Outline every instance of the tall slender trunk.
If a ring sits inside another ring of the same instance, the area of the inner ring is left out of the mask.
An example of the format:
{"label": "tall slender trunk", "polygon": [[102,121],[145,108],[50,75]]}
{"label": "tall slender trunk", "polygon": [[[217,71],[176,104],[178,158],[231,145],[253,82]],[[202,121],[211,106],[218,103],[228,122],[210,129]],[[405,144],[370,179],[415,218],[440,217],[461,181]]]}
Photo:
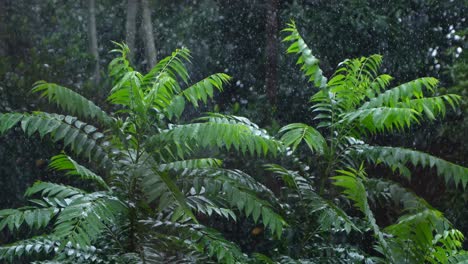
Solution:
{"label": "tall slender trunk", "polygon": [[266,56],[266,77],[265,81],[266,89],[267,96],[272,106],[275,106],[277,102],[278,84],[278,20],[277,16],[279,0],[267,0],[266,3],[266,50],[265,48]]}
{"label": "tall slender trunk", "polygon": [[89,40],[89,46],[90,52],[93,56],[94,61],[95,65],[94,69],[93,80],[95,84],[98,84],[100,80],[100,69],[99,60],[98,45],[97,40],[96,19],[96,15],[95,0],[89,0],[88,4],[89,12],[88,26]]}
{"label": "tall slender trunk", "polygon": [[138,9],[138,0],[128,0],[127,4],[126,23],[126,33],[125,40],[130,50],[130,54],[128,54],[128,60],[133,61],[135,50],[136,27],[136,17]]}
{"label": "tall slender trunk", "polygon": [[0,56],[4,56],[7,54],[6,49],[6,42],[5,40],[7,39],[6,32],[6,21],[5,16],[6,18],[6,12],[5,8],[6,6],[5,1],[0,1]]}
{"label": "tall slender trunk", "polygon": [[142,31],[145,49],[146,58],[147,62],[147,68],[150,69],[157,63],[156,57],[157,55],[154,41],[152,21],[151,18],[151,11],[149,7],[148,0],[141,0],[142,6]]}

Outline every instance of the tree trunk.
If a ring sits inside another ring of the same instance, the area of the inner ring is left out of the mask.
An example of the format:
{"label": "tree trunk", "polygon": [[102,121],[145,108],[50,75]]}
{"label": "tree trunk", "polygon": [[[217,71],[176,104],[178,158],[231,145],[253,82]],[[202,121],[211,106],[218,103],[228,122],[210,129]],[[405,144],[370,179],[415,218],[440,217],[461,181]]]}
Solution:
{"label": "tree trunk", "polygon": [[93,56],[94,61],[95,65],[93,77],[94,84],[98,84],[100,80],[100,73],[99,58],[98,47],[97,38],[96,21],[96,17],[95,0],[89,0],[89,7],[88,5],[89,11],[88,31],[89,35],[89,46],[90,52]]}
{"label": "tree trunk", "polygon": [[278,84],[278,80],[277,76],[278,72],[278,20],[277,16],[278,10],[278,0],[270,0],[266,1],[266,10],[266,50],[266,76],[265,83],[267,96],[271,105],[275,106],[277,102]]}
{"label": "tree trunk", "polygon": [[6,6],[5,1],[2,1],[0,0],[0,56],[3,57],[7,55],[6,48],[6,42],[5,40],[7,39],[6,28],[6,21],[5,16],[6,18],[6,12],[5,8]]}
{"label": "tree trunk", "polygon": [[153,29],[151,17],[151,11],[149,7],[148,0],[142,0],[142,31],[146,57],[147,65],[148,70],[152,68],[157,62],[156,57],[156,52],[153,33]]}
{"label": "tree trunk", "polygon": [[128,54],[128,59],[132,62],[136,51],[135,49],[136,27],[136,17],[138,9],[138,0],[128,0],[127,4],[126,25],[126,33],[125,40],[130,50],[130,54]]}

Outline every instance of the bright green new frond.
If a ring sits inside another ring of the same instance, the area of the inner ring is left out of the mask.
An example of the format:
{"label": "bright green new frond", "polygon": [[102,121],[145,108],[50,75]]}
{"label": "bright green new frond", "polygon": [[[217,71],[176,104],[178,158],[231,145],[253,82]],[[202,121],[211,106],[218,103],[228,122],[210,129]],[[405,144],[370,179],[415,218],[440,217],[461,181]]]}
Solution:
{"label": "bright green new frond", "polygon": [[210,76],[202,80],[182,91],[181,94],[185,97],[187,101],[191,102],[195,107],[198,107],[198,101],[201,100],[206,103],[208,98],[212,98],[214,94],[213,87],[220,91],[223,91],[223,84],[228,83],[231,78],[229,75],[222,73],[218,73]]}
{"label": "bright green new frond", "polygon": [[166,111],[170,120],[173,116],[180,117],[185,107],[185,100],[191,103],[196,107],[199,107],[198,102],[201,101],[206,104],[208,99],[213,98],[214,94],[214,89],[221,91],[223,91],[223,85],[229,82],[229,80],[232,78],[226,74],[222,73],[218,73],[210,76],[181,91],[176,91],[178,93],[158,99],[161,106],[162,106],[162,110]]}
{"label": "bright green new frond", "polygon": [[159,61],[148,74],[144,76],[143,81],[145,83],[151,83],[155,78],[158,79],[160,75],[165,74],[176,80],[178,76],[186,83],[188,83],[189,75],[184,63],[189,62],[191,57],[190,52],[187,48],[180,48],[182,49],[177,49],[169,56]]}
{"label": "bright green new frond", "polygon": [[49,168],[58,171],[67,171],[65,175],[74,175],[78,176],[83,179],[91,180],[95,182],[99,185],[109,190],[109,187],[101,177],[96,174],[85,167],[79,164],[69,156],[62,154],[55,156],[51,158],[51,163],[50,161]]}
{"label": "bright green new frond", "polygon": [[396,147],[395,147],[360,145],[356,146],[357,154],[362,155],[370,162],[375,163],[382,163],[394,169],[398,168],[399,165],[403,165],[410,163],[414,166],[421,166],[425,168],[431,168],[435,167],[439,176],[443,176],[447,183],[452,182],[457,186],[460,184],[465,189],[468,182],[468,168],[449,162],[426,153],[414,150]]}
{"label": "bright green new frond", "polygon": [[44,81],[40,81],[35,83],[32,91],[37,93],[41,93],[41,97],[47,97],[50,102],[54,102],[61,108],[69,114],[74,115],[88,119],[96,119],[103,124],[107,124],[111,121],[111,117],[99,107],[89,100],[77,93],[68,88],[60,86],[56,84],[52,83],[48,83]]}
{"label": "bright green new frond", "polygon": [[279,133],[284,133],[281,139],[286,146],[292,146],[293,152],[303,140],[312,152],[316,152],[320,154],[323,154],[326,147],[326,142],[324,137],[317,130],[312,127],[305,124],[298,123],[294,123],[283,127],[279,131]]}
{"label": "bright green new frond", "polygon": [[8,209],[0,210],[0,230],[3,230],[6,226],[10,232],[14,232],[15,230],[19,230],[21,226],[27,225],[30,229],[40,229],[46,227],[50,222],[54,216],[58,213],[58,209],[52,207],[46,208],[26,207],[16,209]]}
{"label": "bright green new frond", "polygon": [[322,88],[326,86],[327,82],[327,78],[323,76],[323,73],[319,66],[319,60],[313,55],[311,50],[300,35],[294,22],[290,22],[292,23],[288,23],[288,27],[282,31],[289,32],[289,36],[285,37],[283,41],[293,43],[287,48],[287,53],[292,54],[290,53],[299,55],[297,62],[297,64],[301,65],[301,69],[304,73],[306,77],[308,77],[310,82],[313,82],[316,87]]}
{"label": "bright green new frond", "polygon": [[394,106],[401,101],[414,98],[424,98],[424,89],[428,91],[433,92],[438,84],[438,80],[434,78],[430,77],[424,77],[409,82],[390,89],[380,94],[374,98],[367,102],[362,105],[359,109],[366,109],[385,106]]}

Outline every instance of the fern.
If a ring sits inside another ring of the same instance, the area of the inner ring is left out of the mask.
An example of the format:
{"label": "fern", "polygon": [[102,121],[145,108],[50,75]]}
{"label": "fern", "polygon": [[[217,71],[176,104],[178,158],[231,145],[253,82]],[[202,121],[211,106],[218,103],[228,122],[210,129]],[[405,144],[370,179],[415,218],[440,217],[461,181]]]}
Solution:
{"label": "fern", "polygon": [[376,97],[365,103],[361,107],[361,109],[372,108],[384,106],[395,106],[398,102],[403,101],[414,98],[424,98],[424,89],[431,92],[434,92],[434,90],[438,84],[438,80],[434,78],[430,77],[426,77],[411,81],[390,89],[384,92],[379,94]]}
{"label": "fern", "polygon": [[67,206],[63,210],[58,217],[54,227],[53,236],[61,240],[61,249],[68,243],[74,246],[82,248],[91,245],[91,241],[94,241],[100,234],[106,225],[115,223],[117,215],[125,210],[125,206],[117,199],[100,193],[92,193],[76,199]]}
{"label": "fern", "polygon": [[317,152],[322,155],[326,146],[326,142],[323,136],[316,130],[314,128],[307,125],[298,123],[293,123],[295,124],[290,124],[280,129],[278,133],[284,133],[281,139],[287,147],[292,145],[293,152],[303,140],[304,140],[309,148],[312,152]]}
{"label": "fern", "polygon": [[304,72],[305,76],[309,78],[309,81],[313,82],[316,87],[325,87],[327,80],[323,75],[322,71],[319,67],[319,61],[312,53],[310,49],[300,35],[294,22],[292,21],[283,31],[291,33],[282,40],[285,42],[293,42],[287,49],[287,53],[297,54],[299,57],[296,64],[301,65],[301,70]]}
{"label": "fern", "polygon": [[378,226],[371,210],[368,203],[366,190],[363,181],[367,180],[366,179],[366,175],[361,165],[361,169],[357,170],[348,167],[348,170],[337,170],[340,175],[332,177],[334,181],[333,184],[337,186],[341,187],[345,190],[343,192],[347,198],[353,201],[356,208],[360,210],[364,215],[369,223],[379,243],[382,248],[383,253],[390,261],[394,262],[394,258],[390,248],[385,239],[383,233]]}
{"label": "fern", "polygon": [[195,141],[202,147],[212,146],[222,148],[229,150],[232,148],[244,154],[249,153],[253,155],[263,156],[269,153],[276,155],[282,145],[277,141],[269,137],[264,136],[261,132],[247,125],[224,118],[210,118],[209,122],[199,123],[193,123],[185,125],[178,125],[162,132],[157,137],[165,141]]}
{"label": "fern", "polygon": [[26,207],[16,209],[8,209],[0,210],[0,230],[3,230],[6,226],[10,232],[13,232],[20,229],[20,227],[26,224],[29,228],[34,229],[40,229],[48,226],[53,217],[58,213],[58,209],[52,207],[46,208]]}
{"label": "fern", "polygon": [[361,145],[356,146],[357,154],[365,156],[370,163],[382,163],[394,169],[398,168],[402,165],[409,163],[415,166],[421,166],[427,168],[431,168],[435,167],[439,176],[443,176],[447,183],[453,181],[457,186],[460,185],[465,188],[468,182],[468,168],[446,161],[423,152],[398,147],[378,146]]}
{"label": "fern", "polygon": [[102,187],[106,188],[106,189],[110,190],[109,186],[105,182],[102,178],[91,171],[85,167],[79,164],[70,157],[64,154],[60,154],[55,156],[51,158],[51,163],[50,161],[49,168],[58,171],[67,171],[65,175],[74,175],[78,176],[83,179],[91,180],[95,182]]}
{"label": "fern", "polygon": [[75,92],[67,88],[52,83],[48,83],[44,81],[35,82],[32,92],[41,93],[41,97],[47,97],[50,102],[55,102],[59,106],[65,111],[72,115],[77,115],[84,118],[88,118],[92,120],[95,118],[103,124],[109,124],[111,121],[111,117],[99,107],[97,106],[91,101],[87,99]]}
{"label": "fern", "polygon": [[104,134],[97,132],[96,128],[78,120],[74,117],[70,116],[66,116],[41,112],[30,114],[6,113],[0,115],[0,132],[4,133],[15,125],[21,121],[21,129],[29,136],[37,132],[42,137],[49,134],[53,141],[63,141],[65,147],[69,146],[73,152],[79,155],[83,155],[98,162],[101,166],[111,166],[111,162],[107,152],[103,146],[98,141],[104,137]]}
{"label": "fern", "polygon": [[369,131],[373,133],[378,132],[382,132],[386,130],[390,131],[397,130],[402,130],[406,127],[410,127],[411,123],[419,123],[418,118],[419,113],[413,109],[403,108],[379,107],[378,108],[374,108],[358,110],[346,113],[341,117],[341,121],[349,124],[357,121],[359,128],[361,128],[365,131]]}
{"label": "fern", "polygon": [[195,243],[189,243],[187,246],[197,251],[208,255],[217,259],[218,263],[239,263],[246,262],[247,258],[235,244],[223,238],[219,233],[212,229],[210,229],[200,225],[182,224],[175,224],[172,222],[149,219],[142,221],[145,225],[151,228],[151,230],[163,230],[167,233],[164,236],[167,240],[168,234],[182,234],[182,240],[185,236],[190,238]]}

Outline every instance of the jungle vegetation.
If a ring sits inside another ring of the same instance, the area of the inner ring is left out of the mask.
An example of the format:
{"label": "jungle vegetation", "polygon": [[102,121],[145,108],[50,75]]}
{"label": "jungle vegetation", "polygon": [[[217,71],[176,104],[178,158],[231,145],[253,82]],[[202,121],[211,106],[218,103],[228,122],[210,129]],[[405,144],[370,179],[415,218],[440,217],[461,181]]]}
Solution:
{"label": "jungle vegetation", "polygon": [[[310,20],[324,21],[331,18],[319,13],[305,15],[310,9],[299,6],[329,8],[327,3],[290,1],[253,1],[251,5],[265,11],[265,70],[248,63],[249,73],[233,66],[233,77],[227,69],[209,66],[212,60],[223,60],[223,53],[211,54],[196,44],[193,53],[183,45],[175,47],[153,41],[165,28],[153,25],[155,0],[125,1],[125,40],[105,44],[111,51],[105,54],[99,48],[99,15],[109,3],[90,0],[86,6],[89,54],[80,59],[75,56],[83,42],[79,36],[73,36],[69,48],[54,56],[71,56],[69,62],[56,58],[63,70],[52,74],[38,66],[45,57],[37,48],[31,68],[20,64],[12,73],[9,68],[17,62],[7,53],[14,40],[0,42],[1,70],[6,73],[1,83],[0,123],[2,174],[16,174],[15,181],[8,175],[1,179],[5,189],[12,185],[14,196],[5,195],[0,212],[0,261],[7,263],[461,263],[468,262],[465,238],[468,226],[464,220],[468,179],[462,130],[466,127],[466,53],[437,38],[439,51],[446,44],[446,61],[436,62],[446,72],[432,72],[443,80],[420,73],[430,64],[416,53],[399,57],[385,49],[379,54],[358,54],[354,49],[336,61],[341,52],[326,55],[324,40],[315,34],[304,36],[301,26]],[[349,2],[349,6],[338,4],[343,12],[368,13],[386,29],[385,20],[415,8],[402,2],[383,17],[382,10],[365,1]],[[209,1],[200,1],[178,15],[189,14],[192,22],[203,21],[207,14],[190,14],[197,6],[207,12],[234,12],[237,4],[229,1],[229,8],[211,7]],[[264,71],[264,91],[238,92],[233,89],[251,81],[249,74]],[[16,13],[24,3],[6,1],[0,10],[13,21],[27,23]],[[48,6],[36,5],[42,13],[55,10],[54,18],[79,4],[53,9],[54,1],[46,1]],[[28,85],[35,78],[27,95],[20,99],[10,87]],[[354,21],[350,28],[368,23],[352,16],[335,23],[339,35],[340,22]],[[79,75],[67,77],[68,72],[85,61],[86,66]],[[426,5],[427,10],[451,9],[451,3]],[[277,23],[286,14],[300,22]],[[240,63],[229,52],[225,50],[227,63]],[[190,24],[176,30],[183,36],[194,26]],[[230,49],[231,44],[215,43],[216,49]],[[256,11],[240,9],[250,20]],[[42,45],[51,45],[62,37],[57,35]],[[447,21],[430,17],[431,26]],[[388,27],[397,32],[404,29],[389,22]],[[63,19],[70,28],[76,21],[68,17]],[[248,60],[256,57],[247,51],[241,54]],[[425,38],[414,40],[420,45],[427,45]],[[25,161],[32,160],[35,169],[28,168]],[[16,147],[19,157],[7,153]],[[285,73],[291,77],[286,81],[278,77]],[[452,153],[445,148],[459,144]],[[464,30],[456,35],[464,41]],[[371,45],[376,39],[359,42]],[[2,34],[12,29],[2,26]],[[292,86],[296,92],[280,88]],[[336,43],[347,39],[346,33]],[[459,14],[448,13],[456,20]],[[205,56],[203,64],[197,56]],[[405,59],[405,67],[397,67]]]}

